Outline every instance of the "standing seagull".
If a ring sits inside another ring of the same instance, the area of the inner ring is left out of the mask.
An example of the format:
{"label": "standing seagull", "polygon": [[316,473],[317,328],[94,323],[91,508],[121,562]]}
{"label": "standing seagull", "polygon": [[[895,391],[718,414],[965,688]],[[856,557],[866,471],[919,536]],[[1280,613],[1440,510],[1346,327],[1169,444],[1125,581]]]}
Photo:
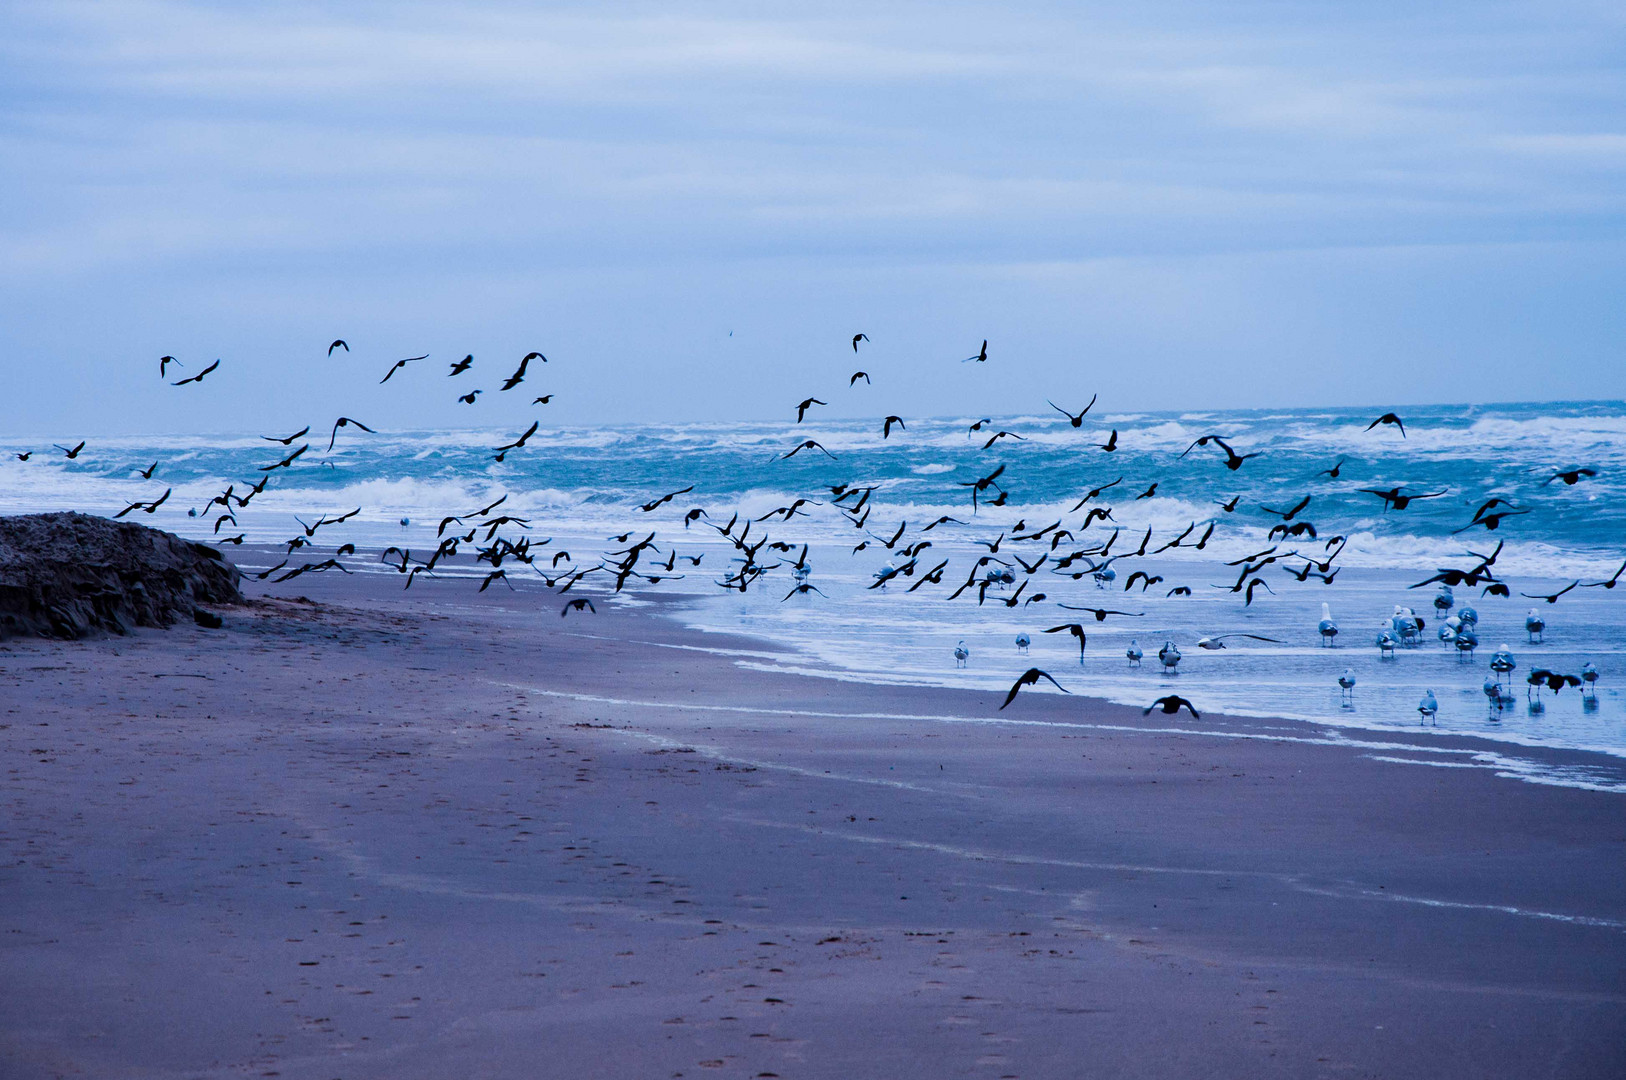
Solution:
{"label": "standing seagull", "polygon": [[1322,602],[1322,616],[1318,626],[1318,631],[1325,647],[1332,647],[1335,639],[1339,632],[1337,624],[1331,617],[1329,603]]}
{"label": "standing seagull", "polygon": [[1341,697],[1351,702],[1353,701],[1353,691],[1356,684],[1356,678],[1352,670],[1346,668],[1344,672],[1337,680],[1341,690]]}
{"label": "standing seagull", "polygon": [[1420,724],[1435,719],[1438,709],[1438,702],[1433,691],[1428,689],[1419,702],[1417,708],[1420,714]]}

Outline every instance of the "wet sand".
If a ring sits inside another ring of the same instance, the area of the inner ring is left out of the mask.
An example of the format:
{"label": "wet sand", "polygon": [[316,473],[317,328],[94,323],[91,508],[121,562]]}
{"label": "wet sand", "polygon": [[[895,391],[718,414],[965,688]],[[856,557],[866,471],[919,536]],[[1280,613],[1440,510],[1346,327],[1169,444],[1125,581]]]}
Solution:
{"label": "wet sand", "polygon": [[271,602],[226,611],[225,629],[178,628],[86,643],[4,642],[0,659],[0,1077],[538,1077],[1617,1076],[1626,1074],[1626,804],[1619,795],[1523,783],[1485,771],[1375,761],[1409,752],[1336,745],[1310,725],[1161,717],[1073,696],[1025,695],[999,714],[999,695],[873,686],[742,668],[728,649],[760,653],[771,645],[688,632],[651,609],[560,618],[558,600],[539,588],[474,595],[471,583],[332,574],[289,582]]}

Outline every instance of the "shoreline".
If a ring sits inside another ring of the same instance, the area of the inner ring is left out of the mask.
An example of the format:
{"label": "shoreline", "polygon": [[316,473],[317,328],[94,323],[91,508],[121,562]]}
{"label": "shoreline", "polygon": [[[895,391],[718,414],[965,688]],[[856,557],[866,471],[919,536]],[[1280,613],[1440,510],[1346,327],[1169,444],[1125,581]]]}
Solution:
{"label": "shoreline", "polygon": [[1338,1075],[1605,1075],[1626,1065],[1626,865],[1615,795],[1503,780],[1483,769],[1401,768],[1301,723],[1203,715],[1203,729],[1080,696],[1022,695],[999,717],[1001,693],[850,683],[740,667],[731,652],[774,653],[771,643],[688,630],[663,614],[675,600],[563,619],[522,591],[475,595],[468,581],[421,581],[406,595],[388,577],[324,575],[252,592],[280,597],[225,611],[225,629],[178,628],[81,643],[8,642],[0,650],[0,751],[8,762],[11,823],[0,834],[0,905],[9,910],[0,979],[0,1058],[11,1076],[283,1075],[288,1077],[534,1075],[544,1059],[561,1075],[809,1076]]}

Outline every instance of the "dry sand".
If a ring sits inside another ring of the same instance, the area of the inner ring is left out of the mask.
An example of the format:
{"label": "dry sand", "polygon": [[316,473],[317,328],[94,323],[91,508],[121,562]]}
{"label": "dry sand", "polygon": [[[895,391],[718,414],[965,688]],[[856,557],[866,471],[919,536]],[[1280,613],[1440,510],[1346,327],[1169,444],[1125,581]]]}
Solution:
{"label": "dry sand", "polygon": [[1621,796],[1523,783],[1485,771],[1387,763],[1291,722],[1176,721],[1077,697],[1026,694],[1001,715],[996,694],[890,688],[748,670],[714,649],[768,646],[693,634],[650,612],[558,617],[558,601],[539,589],[474,595],[469,583],[326,575],[280,589],[316,598],[227,611],[223,631],[187,627],[82,643],[6,642],[0,660],[0,1077],[544,1078],[549,1077],[1550,1077],[1626,1075],[1626,803]]}

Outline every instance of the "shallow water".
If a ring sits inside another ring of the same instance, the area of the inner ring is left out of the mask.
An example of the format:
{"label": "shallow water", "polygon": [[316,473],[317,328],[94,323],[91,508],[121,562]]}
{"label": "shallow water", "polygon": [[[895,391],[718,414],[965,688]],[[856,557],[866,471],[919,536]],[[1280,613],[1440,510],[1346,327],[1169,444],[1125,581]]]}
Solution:
{"label": "shallow water", "polygon": [[[29,463],[0,459],[0,513],[70,508],[105,514],[174,488],[160,512],[132,518],[196,537],[281,542],[319,515],[362,510],[343,525],[324,528],[295,560],[324,558],[345,541],[374,551],[392,543],[428,555],[442,515],[466,512],[507,494],[503,508],[531,525],[506,527],[590,566],[616,535],[657,533],[659,556],[704,554],[700,569],[677,561],[667,586],[706,596],[686,616],[696,627],[749,632],[796,648],[810,670],[869,680],[1003,688],[1030,663],[1047,669],[1071,690],[1141,706],[1171,689],[1216,712],[1306,719],[1341,728],[1418,730],[1417,698],[1431,688],[1439,698],[1438,732],[1626,755],[1621,589],[1578,588],[1547,606],[1545,644],[1526,642],[1527,594],[1608,578],[1626,557],[1626,404],[1578,403],[1408,409],[1406,430],[1363,430],[1377,409],[1158,414],[1092,412],[1079,430],[1055,414],[1002,418],[974,435],[967,419],[915,419],[883,441],[878,423],[824,422],[543,430],[499,464],[491,449],[514,433],[471,430],[341,435],[330,455],[319,440],[231,522],[187,515],[231,482],[240,494],[290,449],[252,437],[174,436],[95,439],[75,462],[42,448]],[[1110,589],[1040,567],[1019,599],[1043,601],[1007,608],[1002,591],[944,599],[1002,532],[1001,559],[1038,560],[1050,544],[1009,540],[1019,522],[1032,530],[1060,519],[1077,533],[1056,555],[1119,535],[1113,553],[1157,548],[1192,526],[1184,545],[1158,556],[1120,560]],[[793,559],[806,542],[819,594],[782,599],[793,583],[783,565],[744,594],[713,589],[733,552],[712,529],[681,526],[689,507],[706,507],[712,520],[757,518],[798,498],[816,499],[791,521],[754,522],[751,533],[799,546],[790,555],[760,552],[761,561]],[[1250,606],[1226,588],[1237,572],[1223,563],[1270,547],[1271,508],[1284,509],[1310,495],[1295,521],[1312,521],[1319,535],[1276,541],[1277,549],[1324,557],[1327,537],[1347,536],[1333,584],[1296,580],[1278,563]],[[1469,659],[1439,645],[1433,587],[1407,589],[1442,566],[1468,566],[1501,541],[1495,569],[1514,588],[1511,600],[1459,588],[1454,601],[1478,608],[1481,649]],[[929,538],[918,571],[948,560],[943,586],[868,588],[878,567],[901,562],[880,543],[907,520],[906,543]],[[1593,700],[1571,690],[1529,698],[1521,676],[1537,665],[1575,673],[1588,660],[1603,674]],[[1428,624],[1421,644],[1383,660],[1372,642],[1398,603],[1415,607]],[[1505,641],[1518,657],[1513,707],[1495,711],[1482,691],[1490,652]],[[867,536],[826,503],[834,483],[874,484]],[[965,483],[1001,466],[1007,506],[972,508]],[[1531,512],[1453,536],[1493,496]],[[1222,433],[1240,454],[1260,454],[1232,472],[1212,446],[1181,453],[1203,434]],[[1361,487],[1447,493],[1394,512]],[[1111,505],[1114,518],[1080,531],[1082,494],[1123,476],[1089,506]],[[1322,648],[1316,628],[1325,601],[1341,629],[1334,649]],[[1137,614],[1098,623],[1057,603],[1108,607]],[[1162,675],[1154,655],[1169,640],[1183,652],[1178,675]],[[1599,473],[1573,486],[1544,482],[1555,470],[1586,465]],[[1195,647],[1198,636],[1253,633],[1280,643],[1234,638],[1212,653]],[[1041,631],[1077,619],[1089,635],[1082,663],[1073,637]],[[1123,591],[1134,569],[1164,577],[1149,590]],[[646,515],[637,505],[692,484],[694,489]],[[773,459],[809,436],[830,451]],[[1344,701],[1334,680],[1348,668],[1358,681],[1352,701]],[[1139,671],[1123,658],[1131,639],[1148,653]],[[951,649],[964,638],[970,663],[957,670]],[[922,536],[917,530],[945,514],[959,519]],[[1034,639],[1026,657],[1013,644],[1020,631]],[[999,429],[1025,436],[983,445]],[[1098,449],[1115,428],[1119,450]],[[152,482],[133,474],[159,461]],[[1189,548],[1212,525],[1204,551]]]}

